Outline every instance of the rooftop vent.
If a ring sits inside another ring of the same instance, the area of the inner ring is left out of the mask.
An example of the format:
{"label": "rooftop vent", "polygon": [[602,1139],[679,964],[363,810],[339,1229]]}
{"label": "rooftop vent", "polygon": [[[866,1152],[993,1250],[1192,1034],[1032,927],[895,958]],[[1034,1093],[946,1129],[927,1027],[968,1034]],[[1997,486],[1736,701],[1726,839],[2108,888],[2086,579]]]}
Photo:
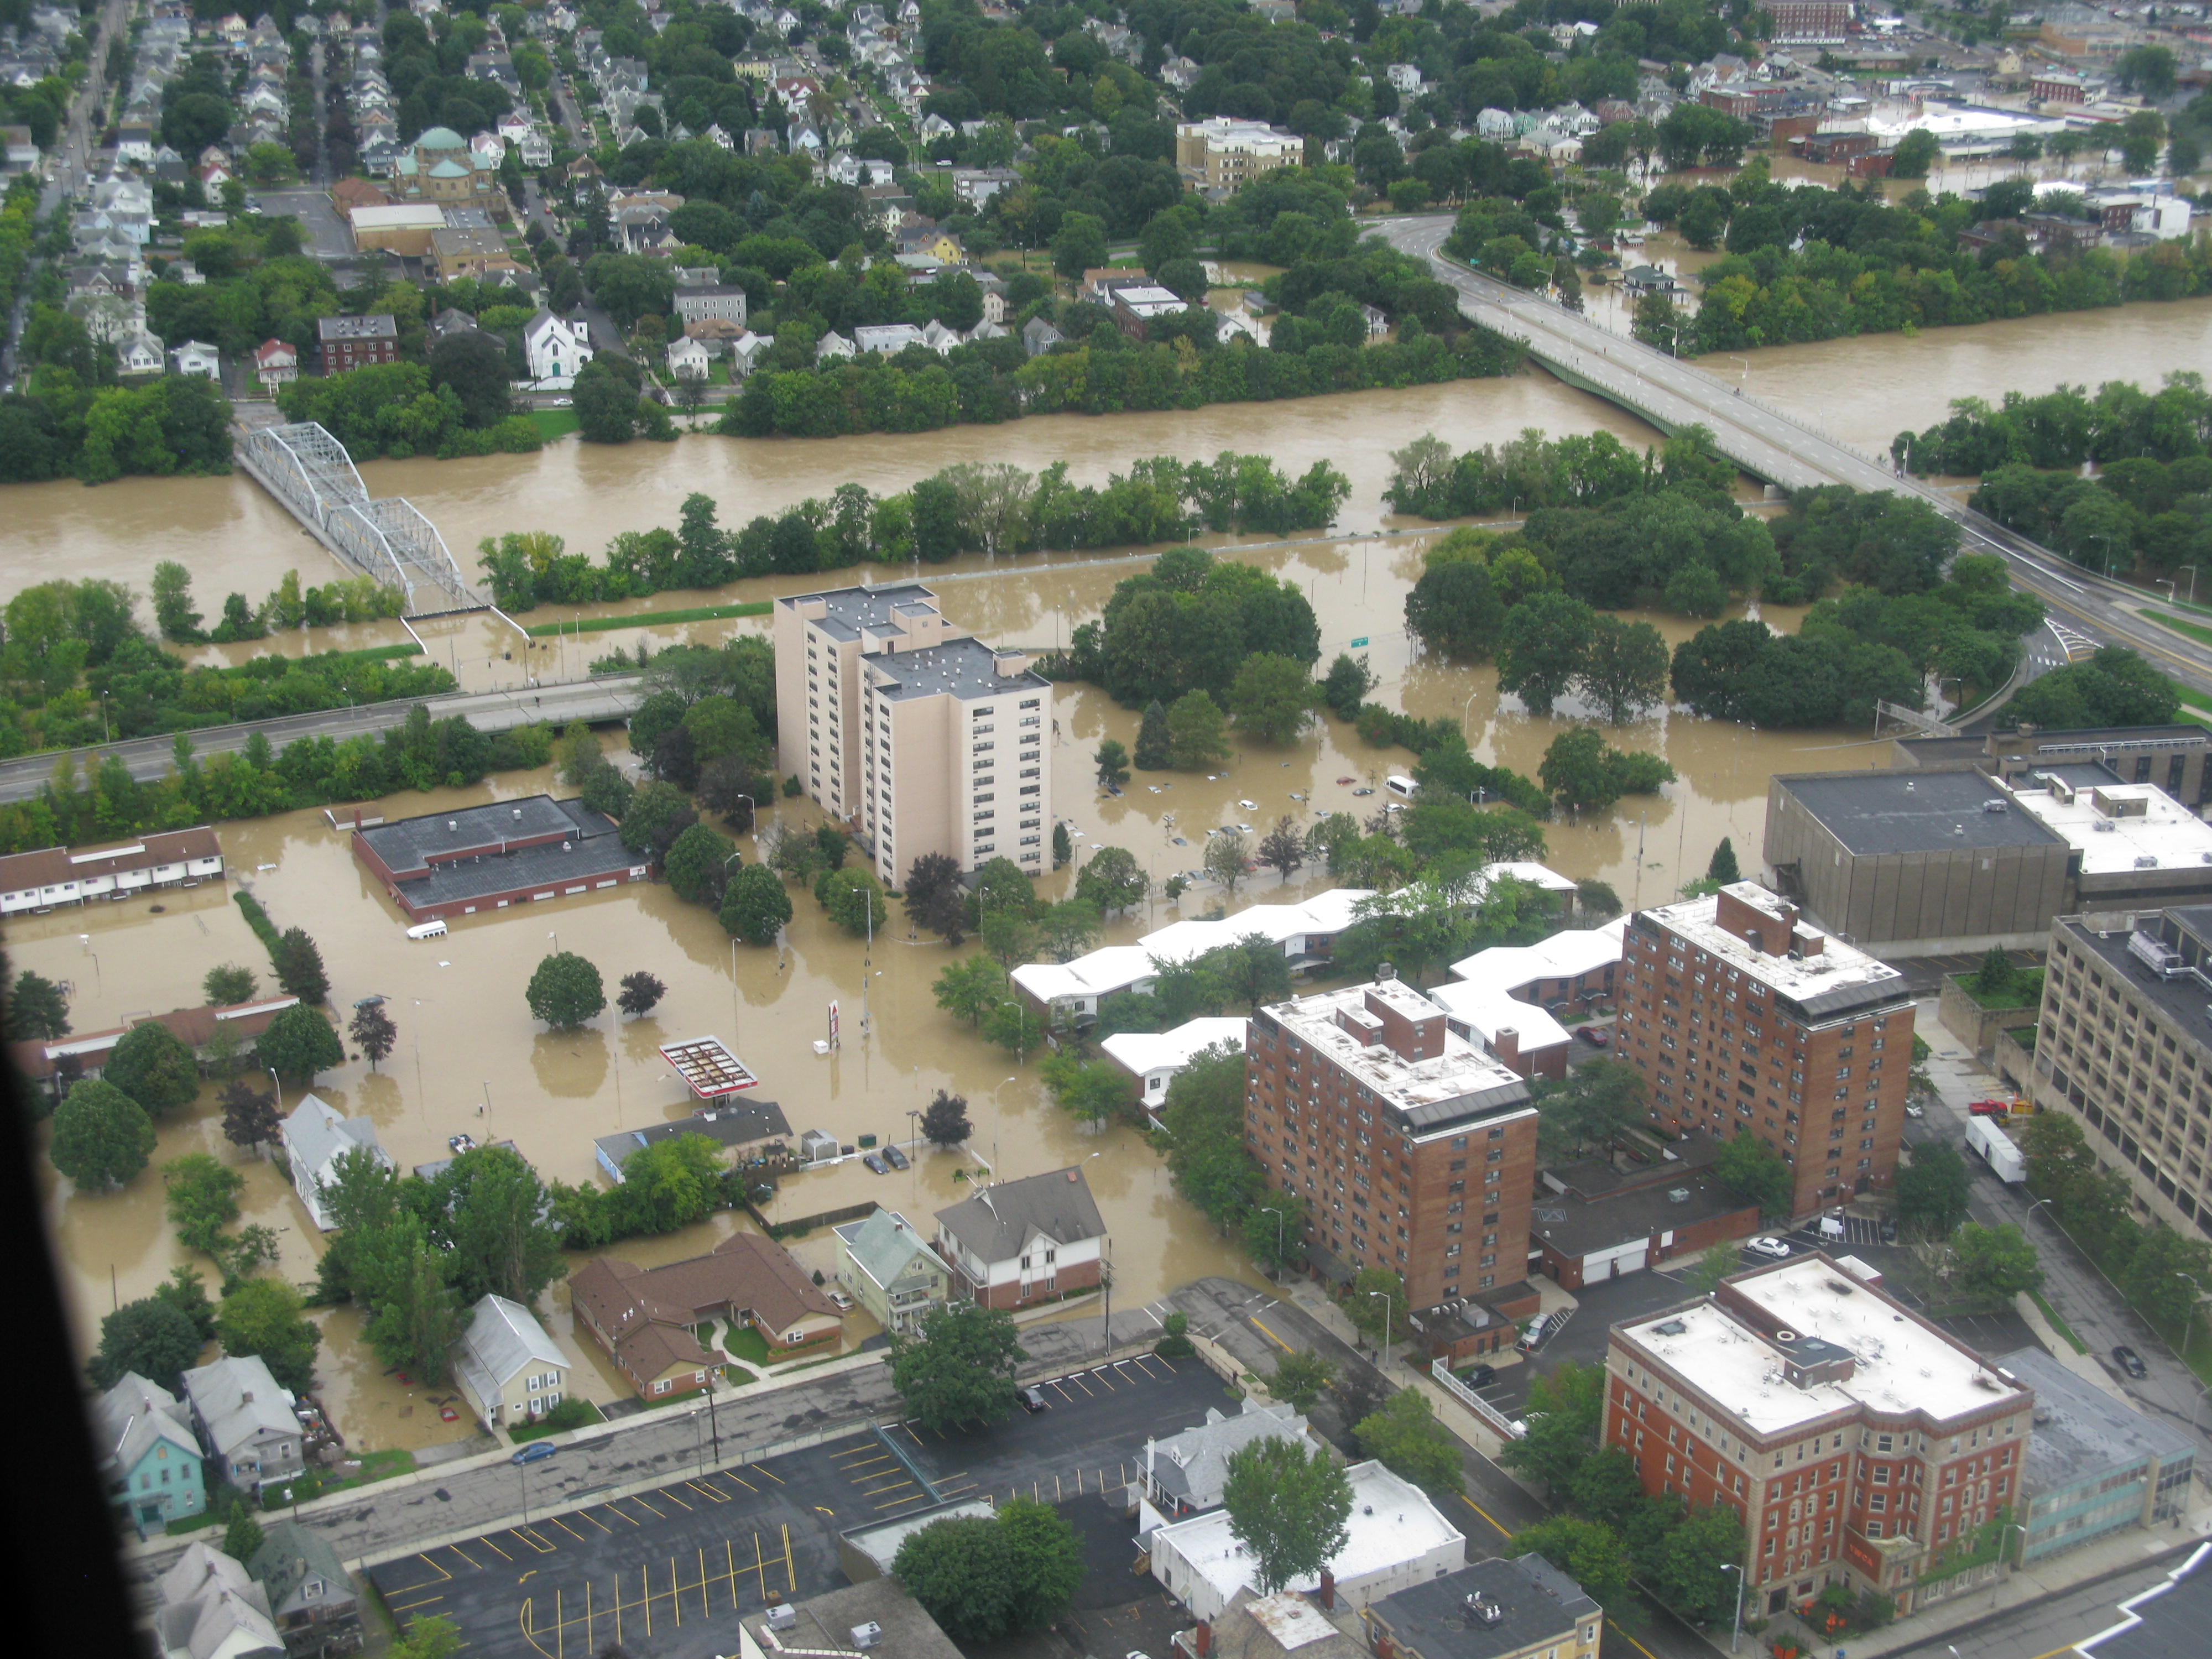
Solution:
{"label": "rooftop vent", "polygon": [[1672,1319],[1659,1323],[1653,1328],[1656,1334],[1674,1336],[1686,1334],[1686,1328],[1685,1322],[1678,1319]]}
{"label": "rooftop vent", "polygon": [[1981,810],[1987,814],[2004,814],[2008,811],[2008,802],[1992,799],[1984,802]]}
{"label": "rooftop vent", "polygon": [[2159,860],[2154,854],[2140,854],[2134,860],[2134,867],[2137,869],[2147,869],[2158,867]]}
{"label": "rooftop vent", "polygon": [[2112,833],[2117,827],[2111,820],[2099,819],[2091,822],[2090,828],[2094,833]]}
{"label": "rooftop vent", "polygon": [[1692,1194],[1688,1188],[1679,1188],[1669,1190],[1668,1194],[1668,1202],[1675,1204],[1687,1203]]}
{"label": "rooftop vent", "polygon": [[1503,1621],[1506,1615],[1506,1608],[1478,1590],[1468,1593],[1462,1600],[1462,1607],[1469,1624],[1479,1623],[1486,1626],[1493,1626]]}
{"label": "rooftop vent", "polygon": [[1832,1279],[1826,1282],[1827,1288],[1837,1294],[1848,1296],[1855,1293],[1855,1287],[1840,1280]]}
{"label": "rooftop vent", "polygon": [[1797,1334],[1791,1330],[1779,1329],[1775,1332],[1773,1339],[1776,1343],[1786,1346],[1795,1344],[1798,1339]]}
{"label": "rooftop vent", "polygon": [[448,831],[458,831],[458,821],[454,819],[448,819]]}
{"label": "rooftop vent", "polygon": [[1905,784],[1905,790],[1909,793],[1915,790],[1916,786],[1914,781],[1907,780]]}
{"label": "rooftop vent", "polygon": [[523,816],[522,810],[519,806],[512,809],[512,816],[514,820],[520,821]]}

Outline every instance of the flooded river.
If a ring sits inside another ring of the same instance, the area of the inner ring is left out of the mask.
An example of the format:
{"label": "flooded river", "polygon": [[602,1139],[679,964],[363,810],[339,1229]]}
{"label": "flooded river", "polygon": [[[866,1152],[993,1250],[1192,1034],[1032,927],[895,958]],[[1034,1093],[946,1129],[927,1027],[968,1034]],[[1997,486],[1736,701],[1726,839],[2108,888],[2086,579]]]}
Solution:
{"label": "flooded river", "polygon": [[[854,1164],[794,1178],[777,1202],[788,1215],[875,1198],[924,1225],[987,1164],[1018,1176],[1101,1154],[1088,1170],[1110,1231],[1118,1294],[1132,1305],[1209,1272],[1251,1279],[1250,1267],[1172,1194],[1162,1163],[1126,1127],[1090,1135],[1056,1109],[1024,1063],[994,1051],[935,1008],[929,984],[951,953],[895,922],[872,950],[829,928],[802,894],[785,954],[732,946],[712,916],[660,887],[633,888],[458,922],[448,939],[416,945],[319,811],[222,827],[234,884],[15,921],[5,941],[12,963],[71,982],[78,1031],[199,1002],[199,977],[219,961],[267,967],[231,896],[248,884],[282,927],[299,924],[321,941],[337,1008],[381,993],[399,1027],[399,1045],[380,1073],[352,1061],[324,1075],[316,1091],[349,1114],[367,1115],[402,1168],[446,1155],[447,1137],[509,1138],[546,1177],[592,1180],[594,1137],[688,1114],[690,1103],[654,1050],[658,1042],[712,1032],[733,1042],[794,1127],[898,1139],[939,1087],[967,1095],[976,1133],[965,1153],[928,1153],[911,1172],[877,1178]],[[1419,571],[1419,538],[1377,539],[1389,450],[1429,429],[1464,447],[1536,426],[1554,432],[1607,428],[1639,445],[1655,434],[1608,406],[1534,372],[1511,380],[1158,416],[1061,417],[909,437],[750,443],[707,436],[611,450],[562,443],[534,457],[381,464],[366,469],[374,493],[409,495],[459,550],[504,529],[551,527],[594,553],[619,530],[674,522],[684,492],[714,494],[726,524],[856,480],[890,491],[956,459],[1002,459],[1035,469],[1064,456],[1090,481],[1148,454],[1264,451],[1294,472],[1327,457],[1354,480],[1340,536],[1242,554],[1306,589],[1322,621],[1323,651],[1364,650],[1383,680],[1380,700],[1462,721],[1480,757],[1530,774],[1573,707],[1536,719],[1499,694],[1492,670],[1455,668],[1414,654],[1402,629],[1404,594]],[[1753,385],[1868,446],[1940,416],[1948,398],[2116,376],[2153,383],[2166,367],[2212,357],[2212,301],[1751,354]],[[8,489],[8,588],[58,575],[110,574],[141,587],[160,556],[192,567],[204,611],[231,587],[261,594],[290,566],[323,580],[331,563],[253,484],[234,478]],[[1649,904],[1699,873],[1723,835],[1753,864],[1771,773],[1881,763],[1869,732],[1764,733],[1659,713],[1613,738],[1664,754],[1683,781],[1606,814],[1547,826],[1551,865]],[[1280,750],[1243,743],[1223,775],[1143,775],[1120,800],[1084,789],[1087,755],[1109,735],[1133,745],[1138,717],[1087,686],[1064,693],[1061,813],[1089,848],[1126,846],[1159,878],[1198,864],[1206,827],[1372,805],[1344,784],[1404,764],[1332,720]],[[153,1289],[182,1258],[151,1170],[117,1194],[78,1194],[40,1162],[85,1351],[104,1312]],[[975,558],[926,571],[952,618],[992,641],[1047,647],[1097,611],[1132,561],[1073,556],[990,566]],[[325,1403],[356,1448],[422,1445],[465,1436],[423,1392],[384,1375],[343,1310],[324,1315]],[[615,979],[642,968],[670,985],[655,1016],[553,1036],[530,1020],[522,987],[556,936]],[[283,1274],[305,1282],[320,1245],[279,1170],[223,1142],[212,1090],[161,1124],[157,1161],[204,1149],[244,1170],[246,1218],[281,1229]],[[568,677],[647,628],[585,635],[529,652],[503,623],[471,617],[425,634],[472,685]],[[393,817],[550,788],[545,775],[510,775],[477,790],[398,797],[382,805]],[[641,1261],[697,1254],[736,1222],[725,1217],[678,1236],[621,1247]],[[574,1340],[558,1286],[551,1321],[603,1401],[623,1393],[591,1343]],[[1109,929],[1116,943],[1220,901],[1205,887]],[[1247,886],[1231,908],[1322,889],[1319,872],[1281,884],[1270,872]],[[758,619],[650,629],[655,641],[720,638]],[[812,1051],[832,998],[842,1003],[844,1047],[827,1058]],[[396,626],[301,638],[301,647],[404,638]],[[735,585],[728,597],[750,599],[819,583],[787,579]],[[831,1267],[826,1232],[794,1246],[808,1267]],[[1671,642],[1691,625],[1656,617]]]}

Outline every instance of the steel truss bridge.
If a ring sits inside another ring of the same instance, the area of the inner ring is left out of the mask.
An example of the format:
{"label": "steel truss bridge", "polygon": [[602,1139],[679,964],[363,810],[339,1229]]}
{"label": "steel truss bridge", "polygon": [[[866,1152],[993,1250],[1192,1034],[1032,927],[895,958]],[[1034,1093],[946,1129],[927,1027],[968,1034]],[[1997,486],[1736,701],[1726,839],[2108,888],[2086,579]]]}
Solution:
{"label": "steel truss bridge", "polygon": [[487,608],[487,602],[468,586],[435,526],[404,498],[371,499],[343,445],[317,422],[258,428],[244,437],[238,451],[249,472],[307,524],[334,553],[382,585],[398,585],[405,593],[406,616],[416,618]]}

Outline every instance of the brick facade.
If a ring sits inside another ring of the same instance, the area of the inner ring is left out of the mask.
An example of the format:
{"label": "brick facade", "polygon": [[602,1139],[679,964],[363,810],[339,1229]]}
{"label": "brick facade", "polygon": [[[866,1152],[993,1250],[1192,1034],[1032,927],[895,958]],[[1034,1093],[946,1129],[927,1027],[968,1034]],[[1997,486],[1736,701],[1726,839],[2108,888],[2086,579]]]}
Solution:
{"label": "brick facade", "polygon": [[1638,914],[1625,940],[1618,1054],[1641,1070],[1651,1085],[1650,1115],[1668,1133],[1752,1133],[1782,1156],[1793,1172],[1791,1216],[1800,1218],[1859,1194],[1887,1189],[1895,1174],[1911,1058],[1914,1010],[1902,976],[1800,920],[1797,909],[1752,883],[1740,883],[1710,897]]}
{"label": "brick facade", "polygon": [[[1261,1008],[1254,1017],[1248,1049],[1247,1137],[1272,1189],[1295,1193],[1305,1202],[1310,1243],[1350,1273],[1372,1265],[1399,1272],[1414,1309],[1516,1285],[1526,1279],[1529,1210],[1536,1156],[1535,1116],[1523,1081],[1447,1030],[1444,1012],[1395,980]],[[1427,1086],[1443,1067],[1457,1067],[1455,1088]]]}

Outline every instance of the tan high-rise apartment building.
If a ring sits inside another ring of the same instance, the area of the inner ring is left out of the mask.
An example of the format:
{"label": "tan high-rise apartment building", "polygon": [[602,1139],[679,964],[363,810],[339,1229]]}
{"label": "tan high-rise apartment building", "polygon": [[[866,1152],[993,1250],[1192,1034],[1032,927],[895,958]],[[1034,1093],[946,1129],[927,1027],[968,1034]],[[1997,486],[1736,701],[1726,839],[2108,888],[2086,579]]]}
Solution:
{"label": "tan high-rise apartment building", "polygon": [[1669,1132],[1753,1135],[1784,1157],[1793,1174],[1792,1217],[1802,1218],[1856,1194],[1889,1187],[1895,1173],[1912,1051],[1914,1003],[1902,974],[1803,921],[1797,908],[1753,882],[1738,882],[1706,896],[1637,913],[1627,929],[1621,966],[1617,1054],[1637,1066],[1651,1084],[1651,1114]]}
{"label": "tan high-rise apartment building", "polygon": [[[1449,1030],[1445,1012],[1395,976],[1262,1007],[1252,1018],[1248,1044],[1247,1137],[1272,1188],[1297,1194],[1309,1216],[1309,1248],[1353,1272],[1365,1267],[1390,1267],[1403,1278],[1410,1306],[1418,1311],[1462,1295],[1491,1299],[1525,1282],[1537,1122],[1528,1082],[1489,1054]],[[1404,1331],[1404,1310],[1394,1310],[1394,1328]]]}
{"label": "tan high-rise apartment building", "polygon": [[915,859],[933,852],[951,854],[964,871],[1003,855],[1034,876],[1045,873],[1051,821],[1053,688],[1020,653],[999,651],[962,632],[943,616],[926,586],[907,581],[787,597],[777,601],[774,618],[781,770],[800,779],[803,791],[861,835],[879,881],[899,885]]}

